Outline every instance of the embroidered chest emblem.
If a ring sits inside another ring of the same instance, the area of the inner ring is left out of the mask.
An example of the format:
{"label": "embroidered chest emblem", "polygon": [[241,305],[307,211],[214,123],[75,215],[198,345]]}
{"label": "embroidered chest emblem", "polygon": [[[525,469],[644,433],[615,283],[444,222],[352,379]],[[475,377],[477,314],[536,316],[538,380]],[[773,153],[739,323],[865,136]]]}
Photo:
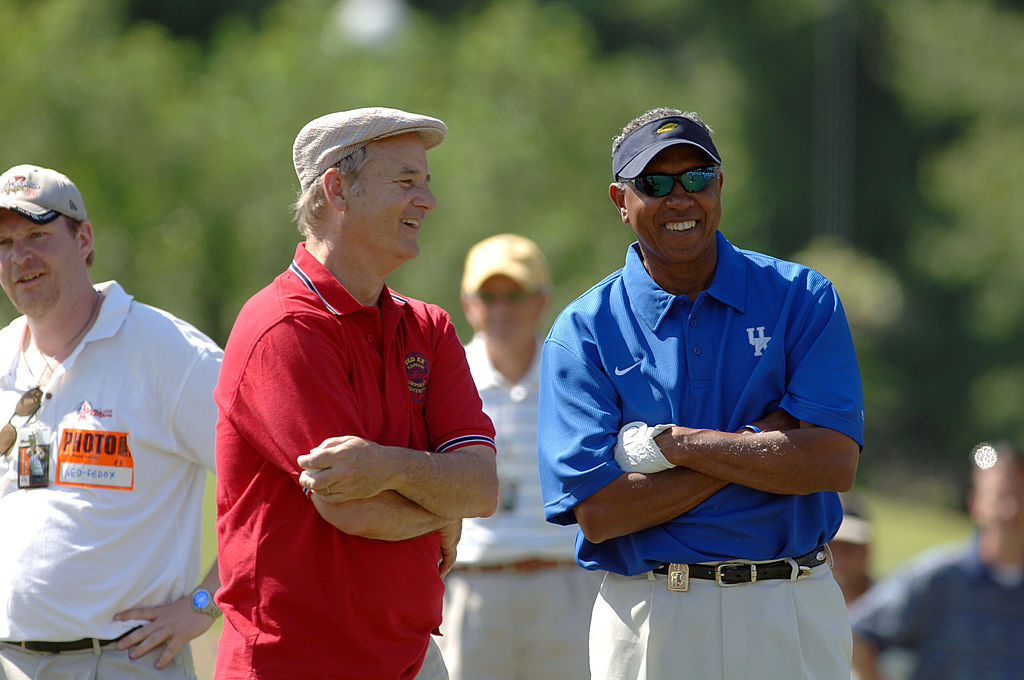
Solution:
{"label": "embroidered chest emblem", "polygon": [[[754,328],[747,328],[746,330],[749,342],[754,348],[754,357],[761,357],[771,338],[770,336],[765,336],[765,328],[762,326]],[[755,337],[755,330],[757,334]]]}
{"label": "embroidered chest emblem", "polygon": [[405,365],[408,386],[412,400],[416,403],[421,403],[425,400],[430,368],[429,362],[423,354],[414,352],[407,354],[404,361]]}
{"label": "embroidered chest emblem", "polygon": [[85,400],[76,407],[76,411],[78,415],[78,420],[82,421],[91,418],[111,418],[113,415],[112,409],[100,409],[94,408],[88,400]]}

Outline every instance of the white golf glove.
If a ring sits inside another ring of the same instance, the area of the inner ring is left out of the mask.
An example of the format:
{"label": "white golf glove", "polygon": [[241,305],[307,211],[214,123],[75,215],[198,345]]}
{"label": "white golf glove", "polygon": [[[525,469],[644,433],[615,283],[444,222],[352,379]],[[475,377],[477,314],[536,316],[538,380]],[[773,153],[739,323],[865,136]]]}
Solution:
{"label": "white golf glove", "polygon": [[656,473],[676,466],[668,461],[654,440],[656,436],[674,426],[669,424],[649,426],[641,421],[635,421],[625,425],[619,432],[614,451],[614,459],[625,472]]}

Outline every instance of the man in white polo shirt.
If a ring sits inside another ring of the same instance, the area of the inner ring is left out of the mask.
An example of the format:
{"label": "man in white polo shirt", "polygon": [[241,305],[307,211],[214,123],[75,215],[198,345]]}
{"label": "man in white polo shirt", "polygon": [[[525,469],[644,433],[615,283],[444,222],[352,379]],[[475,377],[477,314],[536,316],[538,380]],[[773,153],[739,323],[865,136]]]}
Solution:
{"label": "man in white polo shirt", "polygon": [[63,173],[31,165],[18,165],[0,175],[0,284],[21,316],[0,332],[0,423],[9,417],[0,434],[0,606],[0,678],[195,678],[188,641],[208,630],[218,612],[210,603],[218,584],[216,562],[194,591],[200,568],[200,518],[206,471],[214,469],[213,437],[216,414],[212,399],[222,353],[215,343],[191,326],[165,312],[136,302],[115,281],[92,285],[93,233],[80,192]]}
{"label": "man in white polo shirt", "polygon": [[537,420],[541,349],[540,326],[551,291],[551,275],[545,258],[534,241],[516,234],[498,234],[475,244],[467,254],[462,282],[462,306],[475,335],[465,349],[470,369],[487,414],[495,425],[500,493],[497,513],[490,517],[465,519],[455,568],[446,578],[445,605],[440,646],[452,680],[514,680],[518,678],[553,678],[575,680],[589,678],[587,649],[590,617],[601,576],[578,567],[573,556],[574,531],[545,522],[537,462]]}

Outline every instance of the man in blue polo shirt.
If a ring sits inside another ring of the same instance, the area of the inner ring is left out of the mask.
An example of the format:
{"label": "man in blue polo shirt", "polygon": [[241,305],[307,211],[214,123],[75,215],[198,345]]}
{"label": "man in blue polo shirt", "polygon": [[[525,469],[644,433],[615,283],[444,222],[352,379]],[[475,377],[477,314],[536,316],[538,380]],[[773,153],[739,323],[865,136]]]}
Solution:
{"label": "man in blue polo shirt", "polygon": [[607,571],[592,617],[590,655],[592,678],[837,678],[849,675],[851,635],[843,596],[828,567],[826,544],[842,521],[838,492],[852,487],[863,436],[863,399],[856,357],[841,302],[829,281],[812,269],[735,247],[720,233],[722,165],[708,128],[696,114],[657,108],[633,120],[613,142],[613,178],[608,192],[621,218],[637,234],[624,265],[562,311],[544,344],[540,393],[539,458],[546,517],[556,524],[580,524],[575,556],[582,567]]}

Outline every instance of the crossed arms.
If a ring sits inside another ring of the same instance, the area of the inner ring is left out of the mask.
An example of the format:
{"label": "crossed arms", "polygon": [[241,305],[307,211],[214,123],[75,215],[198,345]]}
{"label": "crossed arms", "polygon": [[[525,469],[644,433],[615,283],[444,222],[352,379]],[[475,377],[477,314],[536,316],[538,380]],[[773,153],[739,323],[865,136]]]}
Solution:
{"label": "crossed arms", "polygon": [[662,524],[690,510],[730,483],[741,484],[757,490],[781,494],[805,494],[820,491],[846,491],[853,485],[859,454],[859,444],[842,433],[802,421],[779,409],[754,422],[763,432],[732,433],[675,426],[658,435],[655,440],[667,460],[678,467],[651,474],[627,472],[575,506],[575,515],[583,533],[590,542],[597,543]]}
{"label": "crossed arms", "polygon": [[307,490],[318,513],[328,522],[345,533],[378,540],[397,541],[409,539],[435,531],[441,531],[442,550],[441,573],[446,573],[454,563],[456,546],[461,535],[461,518],[489,515],[496,510],[498,487],[494,450],[484,445],[470,445],[444,453],[434,453],[392,446],[382,446],[358,436],[330,437],[297,461],[303,469],[298,482]]}

